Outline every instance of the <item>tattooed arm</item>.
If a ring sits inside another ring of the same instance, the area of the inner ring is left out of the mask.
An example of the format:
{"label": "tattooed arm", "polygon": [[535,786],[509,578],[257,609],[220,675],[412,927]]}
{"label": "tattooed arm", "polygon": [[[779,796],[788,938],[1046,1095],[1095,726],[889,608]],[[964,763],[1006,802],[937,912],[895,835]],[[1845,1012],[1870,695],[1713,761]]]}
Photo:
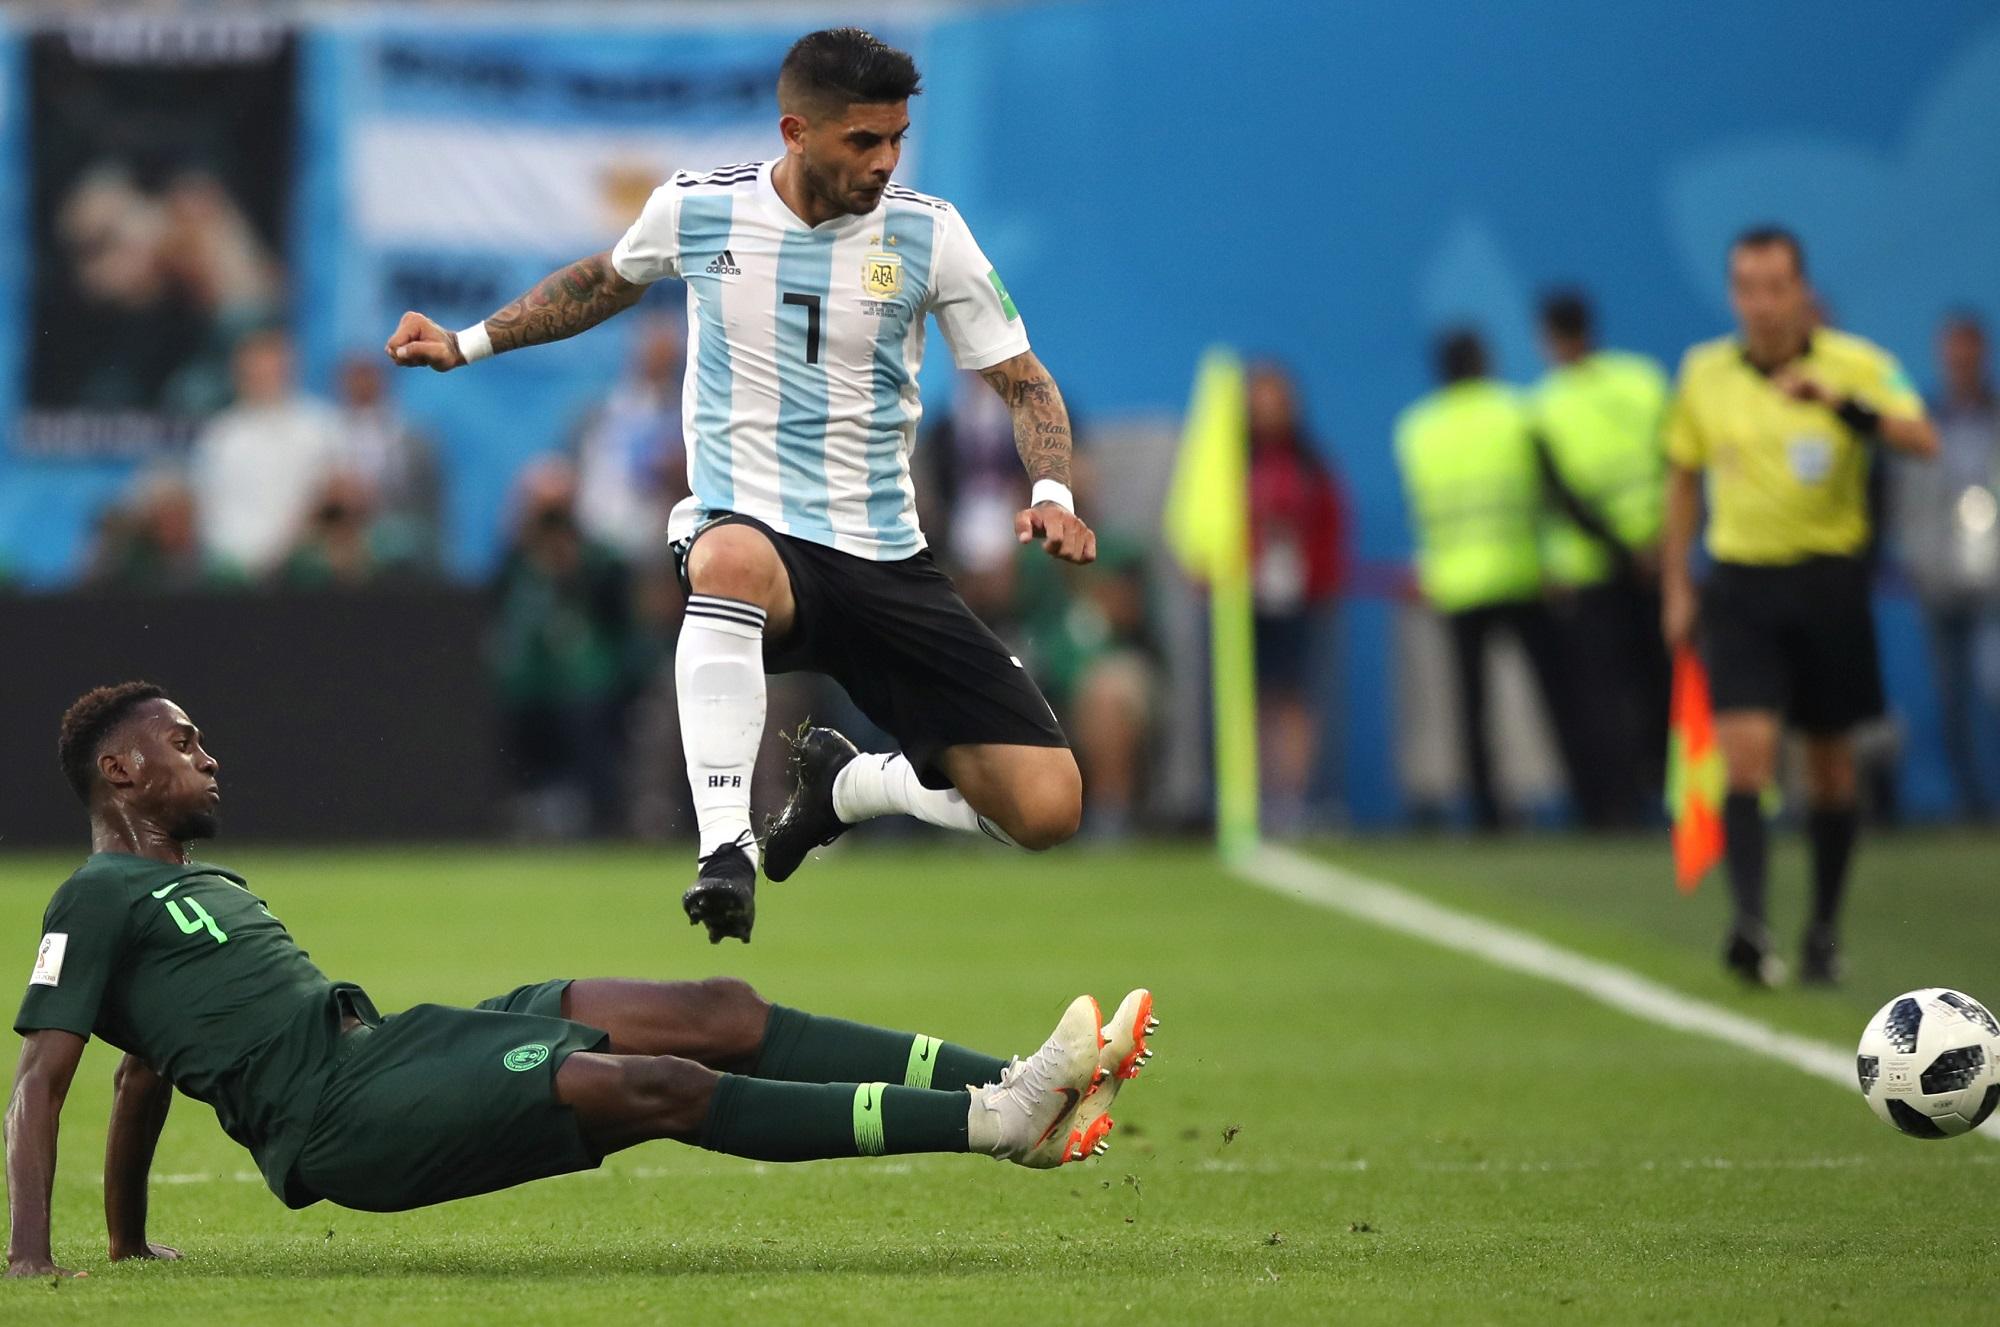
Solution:
{"label": "tattooed arm", "polygon": [[999,394],[1011,412],[1017,449],[1031,480],[1051,479],[1068,486],[1071,475],[1072,438],[1067,413],[1059,391],[1034,352],[1028,351],[981,371],[981,376]]}
{"label": "tattooed arm", "polygon": [[[485,320],[483,325],[494,353],[560,340],[581,333],[638,302],[648,287],[624,280],[614,269],[609,250],[577,261],[543,279],[532,289]],[[469,362],[457,335],[422,314],[406,311],[385,349],[393,360],[406,367],[426,365],[441,373]]]}
{"label": "tattooed arm", "polygon": [[[1033,351],[1028,351],[981,371],[981,376],[995,389],[1010,410],[1017,449],[1031,482],[1051,481],[1067,490],[1071,482],[1072,442],[1070,422],[1059,390]],[[1016,516],[1016,533],[1022,544],[1040,537],[1050,555],[1078,564],[1094,561],[1097,537],[1065,504],[1051,498],[1037,501]]]}

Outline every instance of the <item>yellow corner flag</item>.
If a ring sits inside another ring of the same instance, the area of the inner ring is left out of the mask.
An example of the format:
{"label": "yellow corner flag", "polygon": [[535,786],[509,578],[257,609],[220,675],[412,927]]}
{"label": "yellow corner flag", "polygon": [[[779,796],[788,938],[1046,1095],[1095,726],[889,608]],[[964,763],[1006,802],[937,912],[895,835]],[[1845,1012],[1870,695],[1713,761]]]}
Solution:
{"label": "yellow corner flag", "polygon": [[1218,346],[1206,352],[1198,369],[1163,519],[1168,544],[1188,575],[1209,588],[1217,830],[1218,845],[1225,858],[1240,862],[1254,851],[1260,839],[1256,695],[1248,501],[1249,442],[1243,366],[1234,354]]}

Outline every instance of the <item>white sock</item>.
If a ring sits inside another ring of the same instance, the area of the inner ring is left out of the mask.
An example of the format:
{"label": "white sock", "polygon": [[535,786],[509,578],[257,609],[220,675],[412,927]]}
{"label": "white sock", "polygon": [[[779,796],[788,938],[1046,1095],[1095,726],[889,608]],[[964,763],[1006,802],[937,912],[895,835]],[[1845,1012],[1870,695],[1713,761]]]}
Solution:
{"label": "white sock", "polygon": [[742,600],[691,594],[677,644],[675,663],[678,706],[689,782],[699,827],[701,856],[739,840],[754,865],[758,856],[750,821],[751,781],[766,719],[766,686],[762,650],[766,612]]}
{"label": "white sock", "polygon": [[968,1152],[999,1157],[1004,1150],[1005,1136],[998,1112],[987,1100],[993,1090],[991,1085],[971,1088],[968,1118]]}
{"label": "white sock", "polygon": [[1010,846],[1019,846],[995,824],[975,811],[958,790],[925,788],[908,759],[900,753],[886,755],[864,753],[848,763],[836,777],[833,793],[835,814],[847,825],[888,814],[908,815],[937,826],[969,833],[982,833]]}

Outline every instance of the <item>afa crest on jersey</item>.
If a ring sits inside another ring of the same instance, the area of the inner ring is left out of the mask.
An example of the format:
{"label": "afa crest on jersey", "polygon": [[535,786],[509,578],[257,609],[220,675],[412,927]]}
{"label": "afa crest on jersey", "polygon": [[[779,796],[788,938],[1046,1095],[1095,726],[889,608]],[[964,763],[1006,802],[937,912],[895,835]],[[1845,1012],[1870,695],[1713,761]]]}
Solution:
{"label": "afa crest on jersey", "polygon": [[867,295],[877,299],[886,299],[897,295],[902,287],[902,258],[900,254],[872,251],[863,260],[862,284]]}

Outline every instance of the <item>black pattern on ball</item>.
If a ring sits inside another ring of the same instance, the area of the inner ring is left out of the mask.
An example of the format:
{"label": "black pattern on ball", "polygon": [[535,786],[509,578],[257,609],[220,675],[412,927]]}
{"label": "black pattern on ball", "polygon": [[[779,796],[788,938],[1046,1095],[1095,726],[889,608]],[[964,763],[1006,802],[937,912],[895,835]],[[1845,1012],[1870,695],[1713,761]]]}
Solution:
{"label": "black pattern on ball", "polygon": [[1927,1096],[1959,1091],[1971,1085],[1979,1076],[1985,1065],[1985,1053],[1980,1046],[1957,1048],[1940,1054],[1920,1076],[1921,1089]]}
{"label": "black pattern on ball", "polygon": [[1858,1055],[1857,1060],[1857,1074],[1860,1087],[1865,1096],[1871,1095],[1879,1077],[1879,1058],[1872,1055]]}
{"label": "black pattern on ball", "polygon": [[1969,1127],[1977,1128],[1992,1114],[1996,1106],[2000,1104],[2000,1082],[1988,1087],[1981,1105],[1971,1118]]}
{"label": "black pattern on ball", "polygon": [[2000,1036],[2000,1021],[1980,1003],[1958,992],[1945,990],[1937,997],[1939,1002],[1957,1010],[1970,1020],[1980,1024],[1990,1036]]}
{"label": "black pattern on ball", "polygon": [[1900,1052],[1911,1054],[1916,1048],[1923,1011],[1918,1001],[1913,998],[1906,997],[1896,1000],[1884,1020],[1884,1032],[1891,1044]]}
{"label": "black pattern on ball", "polygon": [[1890,1098],[1885,1102],[1892,1121],[1904,1134],[1923,1139],[1942,1139],[1948,1136],[1934,1121],[1901,1100]]}

